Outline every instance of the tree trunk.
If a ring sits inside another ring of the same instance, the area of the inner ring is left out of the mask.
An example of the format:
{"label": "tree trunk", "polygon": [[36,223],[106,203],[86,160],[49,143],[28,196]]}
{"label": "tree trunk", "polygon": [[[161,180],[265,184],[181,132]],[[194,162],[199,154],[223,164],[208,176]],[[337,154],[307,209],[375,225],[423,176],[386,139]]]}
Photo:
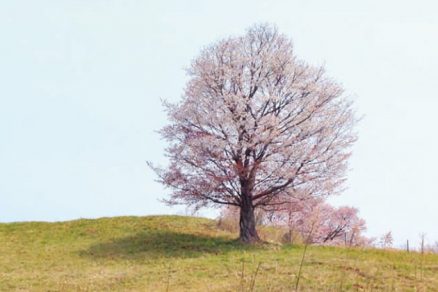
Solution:
{"label": "tree trunk", "polygon": [[254,208],[251,199],[247,196],[242,196],[242,204],[240,210],[240,235],[239,240],[244,243],[252,244],[260,241],[259,237],[256,230],[256,223],[254,213]]}

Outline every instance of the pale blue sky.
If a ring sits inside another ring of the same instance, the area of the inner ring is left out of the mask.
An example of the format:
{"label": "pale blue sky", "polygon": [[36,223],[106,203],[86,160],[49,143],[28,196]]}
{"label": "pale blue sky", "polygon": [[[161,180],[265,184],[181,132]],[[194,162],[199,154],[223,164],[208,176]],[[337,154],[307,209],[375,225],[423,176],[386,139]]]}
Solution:
{"label": "pale blue sky", "polygon": [[438,180],[438,140],[436,130],[438,123],[438,73],[438,5],[431,1],[234,1],[30,1],[1,1],[0,6],[0,221],[47,220],[64,220],[82,217],[176,213],[183,209],[166,207],[158,201],[165,193],[145,164],[145,159],[163,163],[163,143],[154,131],[165,125],[166,117],[161,108],[160,98],[178,100],[186,79],[183,70],[198,53],[201,47],[231,34],[241,34],[249,26],[257,22],[275,23],[281,31],[293,38],[297,54],[312,64],[325,64],[331,76],[343,83],[348,93],[354,96],[358,113],[365,116],[358,128],[360,138],[354,148],[347,190],[344,195],[331,199],[333,203],[357,206],[368,223],[370,235],[377,236],[391,229],[397,241],[417,241],[419,232],[427,232],[429,240],[438,240],[438,192],[435,185]]}

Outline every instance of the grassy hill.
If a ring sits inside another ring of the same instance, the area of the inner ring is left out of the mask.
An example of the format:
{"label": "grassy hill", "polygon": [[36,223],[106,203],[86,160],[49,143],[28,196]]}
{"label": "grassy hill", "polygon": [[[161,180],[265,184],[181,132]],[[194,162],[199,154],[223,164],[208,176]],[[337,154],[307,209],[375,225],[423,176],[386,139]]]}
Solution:
{"label": "grassy hill", "polygon": [[[0,291],[7,291],[111,291],[252,291],[293,291],[304,246],[269,244],[254,247],[246,247],[233,240],[237,235],[218,229],[215,221],[207,219],[177,216],[150,216],[146,217],[120,217],[52,223],[36,222],[0,224]],[[371,249],[354,249],[310,246],[307,251],[300,279],[300,291],[381,291],[438,291],[438,255],[421,255],[417,253]]]}

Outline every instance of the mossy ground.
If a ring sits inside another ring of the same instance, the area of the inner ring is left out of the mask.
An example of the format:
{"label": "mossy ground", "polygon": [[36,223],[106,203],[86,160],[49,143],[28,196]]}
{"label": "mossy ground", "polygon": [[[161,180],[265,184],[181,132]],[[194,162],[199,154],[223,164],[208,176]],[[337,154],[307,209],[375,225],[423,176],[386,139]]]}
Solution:
{"label": "mossy ground", "polygon": [[[52,223],[35,222],[0,224],[0,291],[205,291],[293,291],[304,246],[296,245],[264,244],[257,246],[244,246],[235,240],[236,234],[220,230],[214,220],[200,218],[176,216],[150,216],[146,217],[120,217]],[[310,246],[307,251],[299,287],[301,291],[438,291],[438,255],[412,253],[390,250]],[[265,236],[269,236],[269,230],[264,230]]]}

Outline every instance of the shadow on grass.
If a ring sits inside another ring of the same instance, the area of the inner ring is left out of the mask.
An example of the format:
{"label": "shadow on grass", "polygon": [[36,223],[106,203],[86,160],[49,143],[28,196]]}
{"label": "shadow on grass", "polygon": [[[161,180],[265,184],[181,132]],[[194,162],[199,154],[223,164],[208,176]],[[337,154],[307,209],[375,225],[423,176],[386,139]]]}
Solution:
{"label": "shadow on grass", "polygon": [[238,250],[248,250],[258,248],[255,246],[249,246],[242,244],[238,241],[222,237],[212,237],[166,231],[148,230],[128,237],[118,238],[108,242],[93,245],[86,250],[81,251],[79,255],[92,258],[117,259],[142,260],[162,258],[185,258],[196,257],[207,254],[221,254]]}

